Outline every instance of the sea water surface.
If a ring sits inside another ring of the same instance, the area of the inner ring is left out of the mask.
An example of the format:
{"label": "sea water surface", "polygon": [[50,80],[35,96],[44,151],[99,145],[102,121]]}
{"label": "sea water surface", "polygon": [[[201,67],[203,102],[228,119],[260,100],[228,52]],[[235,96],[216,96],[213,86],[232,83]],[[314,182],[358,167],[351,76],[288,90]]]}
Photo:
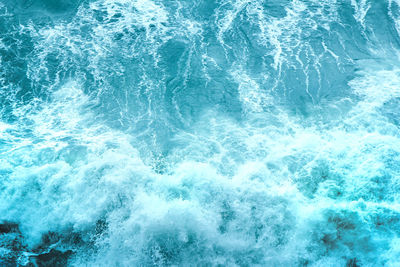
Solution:
{"label": "sea water surface", "polygon": [[0,266],[353,266],[400,266],[400,0],[0,0]]}

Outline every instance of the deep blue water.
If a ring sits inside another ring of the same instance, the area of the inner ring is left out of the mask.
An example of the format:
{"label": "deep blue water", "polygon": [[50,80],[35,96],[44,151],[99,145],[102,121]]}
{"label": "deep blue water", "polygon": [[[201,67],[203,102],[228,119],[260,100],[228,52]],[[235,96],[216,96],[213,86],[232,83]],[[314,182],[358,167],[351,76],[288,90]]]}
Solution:
{"label": "deep blue water", "polygon": [[0,0],[0,266],[363,266],[400,266],[400,0],[22,0]]}

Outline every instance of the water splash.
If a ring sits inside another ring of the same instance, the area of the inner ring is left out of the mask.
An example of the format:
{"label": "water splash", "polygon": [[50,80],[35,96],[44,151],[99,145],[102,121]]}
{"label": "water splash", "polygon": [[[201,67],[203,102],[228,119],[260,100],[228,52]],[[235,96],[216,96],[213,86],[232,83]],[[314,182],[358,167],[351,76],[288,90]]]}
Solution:
{"label": "water splash", "polygon": [[2,0],[0,4],[0,112],[0,263],[6,266],[189,266],[193,265],[264,266],[396,266],[400,255],[399,236],[400,149],[399,110],[400,89],[398,1],[302,1],[174,1],[148,0],[38,1],[12,2]]}

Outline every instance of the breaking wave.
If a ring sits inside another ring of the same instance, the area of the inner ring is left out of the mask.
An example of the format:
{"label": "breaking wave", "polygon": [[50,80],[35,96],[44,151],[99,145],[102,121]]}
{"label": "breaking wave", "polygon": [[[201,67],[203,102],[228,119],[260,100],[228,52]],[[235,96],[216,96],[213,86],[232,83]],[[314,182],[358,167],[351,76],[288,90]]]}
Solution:
{"label": "breaking wave", "polygon": [[400,266],[400,0],[202,0],[198,1],[156,0],[0,0],[0,266]]}

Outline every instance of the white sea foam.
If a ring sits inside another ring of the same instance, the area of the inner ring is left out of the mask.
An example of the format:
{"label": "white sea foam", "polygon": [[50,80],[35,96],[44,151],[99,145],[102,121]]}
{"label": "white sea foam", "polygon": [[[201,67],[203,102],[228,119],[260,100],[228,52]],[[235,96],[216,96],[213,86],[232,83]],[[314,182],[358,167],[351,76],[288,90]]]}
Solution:
{"label": "white sea foam", "polygon": [[[222,1],[213,13],[214,26],[207,25],[198,17],[188,18],[185,3],[176,3],[177,9],[173,11],[162,1],[104,0],[81,5],[74,18],[40,27],[32,21],[21,30],[32,38],[32,55],[27,55],[27,75],[39,93],[27,104],[15,103],[11,110],[16,120],[0,122],[0,220],[18,223],[25,246],[19,264],[28,264],[29,259],[52,249],[74,252],[68,263],[72,266],[113,266],[192,265],[329,266],[359,264],[363,266],[396,265],[400,247],[398,223],[400,216],[400,134],[395,109],[386,108],[399,103],[400,72],[394,59],[385,59],[386,54],[367,49],[376,59],[346,61],[348,47],[336,47],[330,38],[313,41],[312,35],[336,26],[338,4],[334,1],[291,1],[273,14],[259,1]],[[312,112],[303,116],[296,113],[277,96],[278,87],[289,70],[299,70],[296,82],[289,75],[287,88],[310,95]],[[344,84],[329,89],[348,89],[344,96],[326,100],[330,106],[324,107],[319,101],[324,80],[335,81],[321,73],[324,66],[338,73],[351,73]],[[368,22],[365,18],[372,7],[364,0],[352,1],[354,20],[367,29]],[[242,26],[251,21],[252,35],[244,30],[232,38],[239,20]],[[235,48],[236,36],[245,36],[242,41],[253,49]],[[49,245],[43,239],[52,232],[59,238]],[[0,245],[6,244],[13,238],[1,233]],[[5,246],[0,251],[0,258],[13,253]],[[237,104],[240,116],[225,111]],[[358,71],[348,71],[346,64],[351,62]],[[203,93],[208,84],[215,84],[216,88]],[[179,123],[171,110],[171,106],[179,112]],[[204,104],[198,113],[192,112],[203,100]],[[162,60],[170,55],[172,68]],[[264,51],[262,55],[254,56],[253,51]],[[217,80],[225,74],[228,80]]]}

